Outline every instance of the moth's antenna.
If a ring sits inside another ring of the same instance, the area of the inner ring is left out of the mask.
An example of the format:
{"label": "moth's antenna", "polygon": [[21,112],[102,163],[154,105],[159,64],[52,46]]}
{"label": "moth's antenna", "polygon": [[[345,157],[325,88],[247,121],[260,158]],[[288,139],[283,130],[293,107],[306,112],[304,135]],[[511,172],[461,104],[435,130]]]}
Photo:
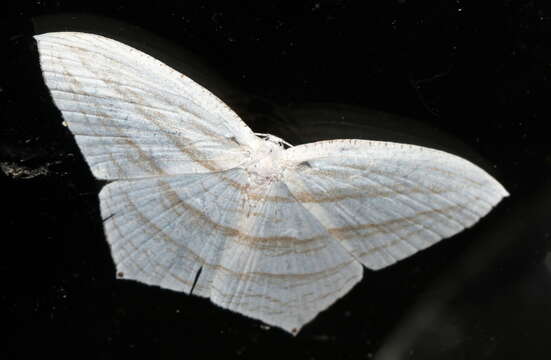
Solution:
{"label": "moth's antenna", "polygon": [[269,140],[273,142],[278,142],[286,145],[289,147],[294,147],[293,145],[286,141],[278,137],[271,134],[265,133],[253,133],[256,135],[267,140]]}

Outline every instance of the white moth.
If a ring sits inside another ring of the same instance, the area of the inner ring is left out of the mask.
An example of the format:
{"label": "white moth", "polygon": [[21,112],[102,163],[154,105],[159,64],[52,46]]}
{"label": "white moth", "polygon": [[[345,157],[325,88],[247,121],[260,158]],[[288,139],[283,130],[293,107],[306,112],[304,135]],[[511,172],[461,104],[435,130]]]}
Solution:
{"label": "white moth", "polygon": [[190,79],[142,52],[110,39],[86,33],[60,32],[36,36],[44,79],[56,104],[96,178],[111,181],[99,194],[105,232],[119,277],[210,298],[215,304],[296,334],[301,327],[349,291],[362,277],[363,266],[373,270],[384,268],[474,224],[508,193],[495,179],[469,161],[441,151],[405,144],[350,139],[316,142],[284,149],[283,140],[271,135],[253,133],[234,112],[211,93]]}

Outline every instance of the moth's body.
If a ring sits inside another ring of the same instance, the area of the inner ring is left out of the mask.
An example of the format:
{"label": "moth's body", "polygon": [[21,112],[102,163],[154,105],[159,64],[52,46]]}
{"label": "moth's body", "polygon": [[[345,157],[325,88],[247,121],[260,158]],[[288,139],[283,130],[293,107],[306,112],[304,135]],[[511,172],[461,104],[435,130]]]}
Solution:
{"label": "moth's body", "polygon": [[263,186],[281,180],[285,167],[285,160],[284,153],[285,149],[282,144],[279,138],[272,135],[270,135],[265,139],[264,139],[258,149],[250,153],[249,161],[244,164],[243,167],[247,172],[253,185]]}
{"label": "moth's body", "polygon": [[61,32],[36,36],[44,78],[56,104],[96,178],[110,181],[99,194],[105,232],[118,273],[124,278],[196,295],[210,298],[216,304],[296,334],[301,327],[345,294],[362,278],[363,266],[375,270],[386,267],[474,224],[509,193],[483,170],[466,160],[444,152],[411,145],[363,140],[326,140],[284,149],[285,141],[272,135],[253,133],[239,117],[215,96],[192,80],[149,56],[116,41],[92,34]]}

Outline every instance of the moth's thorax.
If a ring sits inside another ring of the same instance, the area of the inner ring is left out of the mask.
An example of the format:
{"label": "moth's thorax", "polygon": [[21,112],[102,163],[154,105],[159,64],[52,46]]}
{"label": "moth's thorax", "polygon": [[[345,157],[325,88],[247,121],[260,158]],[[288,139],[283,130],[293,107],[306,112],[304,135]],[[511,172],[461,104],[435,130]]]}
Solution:
{"label": "moth's thorax", "polygon": [[271,141],[264,141],[258,149],[250,154],[250,160],[243,166],[249,175],[249,177],[252,183],[258,185],[265,185],[278,180],[281,178],[283,170],[283,164],[282,164],[284,148],[280,145]]}

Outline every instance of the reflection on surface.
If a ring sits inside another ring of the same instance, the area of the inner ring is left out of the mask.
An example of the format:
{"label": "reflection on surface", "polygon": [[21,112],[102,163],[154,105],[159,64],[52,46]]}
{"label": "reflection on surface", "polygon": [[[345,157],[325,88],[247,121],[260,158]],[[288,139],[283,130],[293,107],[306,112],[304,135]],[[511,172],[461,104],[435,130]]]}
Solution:
{"label": "reflection on surface", "polygon": [[[420,296],[416,304],[397,325],[378,353],[377,359],[401,359],[414,349],[418,358],[427,359],[438,358],[435,354],[446,353],[458,358],[462,356],[478,358],[466,350],[475,347],[488,356],[507,355],[500,353],[499,343],[502,338],[517,338],[519,343],[507,345],[508,351],[516,350],[520,356],[527,346],[534,346],[533,340],[526,336],[528,332],[547,333],[549,329],[547,317],[551,310],[551,282],[549,276],[551,261],[549,245],[539,241],[540,234],[536,231],[530,236],[526,236],[528,226],[544,229],[548,220],[546,214],[551,204],[551,189],[547,188],[536,190],[537,195],[525,200],[513,199],[512,210],[499,223],[499,227],[485,228],[477,234],[473,234],[473,244],[467,252],[458,255],[456,261],[431,284],[429,292]],[[522,220],[517,219],[521,212]]]}

